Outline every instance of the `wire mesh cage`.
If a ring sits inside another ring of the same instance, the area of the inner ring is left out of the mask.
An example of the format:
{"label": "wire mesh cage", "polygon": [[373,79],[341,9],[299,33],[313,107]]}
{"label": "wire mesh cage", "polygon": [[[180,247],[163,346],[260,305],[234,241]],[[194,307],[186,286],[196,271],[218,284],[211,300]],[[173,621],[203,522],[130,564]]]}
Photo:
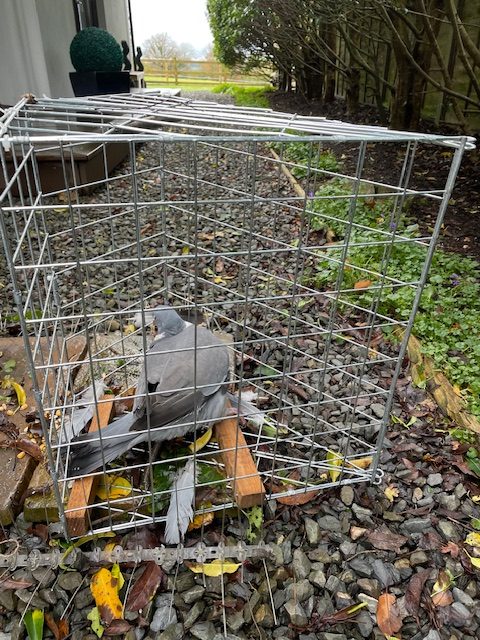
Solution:
{"label": "wire mesh cage", "polygon": [[[473,139],[401,132],[247,108],[140,94],[66,100],[23,101],[2,116],[1,230],[21,330],[24,337],[51,476],[65,535],[121,530],[164,521],[180,469],[193,460],[192,485],[198,530],[193,535],[203,537],[210,512],[225,525],[234,512],[268,500],[307,500],[323,489],[341,484],[382,480],[379,458],[402,360],[436,241],[464,150],[473,146]],[[220,385],[224,397],[227,389],[235,412],[226,406],[211,440],[202,436],[212,424],[211,416],[202,417],[196,405],[173,424],[156,423],[147,408],[156,402],[156,386],[137,382],[155,364],[150,352],[157,339],[152,309],[168,303],[194,326],[192,346],[171,352],[172,381],[162,388],[163,396],[179,394],[177,368],[190,357],[193,395],[209,387],[196,368],[203,348],[212,368],[220,351],[229,354],[229,372]],[[90,438],[99,451],[106,451],[109,436],[101,428],[140,401],[147,406],[140,442],[131,440],[113,461],[101,456],[98,466],[79,479],[73,475],[79,428],[90,429]],[[427,178],[412,171],[419,148],[426,154],[451,153],[451,165],[443,190],[431,190]],[[422,234],[410,218],[419,199],[427,200],[438,213],[432,232]],[[386,180],[368,159],[385,145],[395,145],[398,161]],[[199,344],[202,324],[220,338],[225,347]],[[407,255],[412,264],[408,280],[399,279],[395,265]],[[396,317],[395,297],[408,297],[411,310],[408,316]],[[167,433],[160,444],[154,434],[161,428]]]}

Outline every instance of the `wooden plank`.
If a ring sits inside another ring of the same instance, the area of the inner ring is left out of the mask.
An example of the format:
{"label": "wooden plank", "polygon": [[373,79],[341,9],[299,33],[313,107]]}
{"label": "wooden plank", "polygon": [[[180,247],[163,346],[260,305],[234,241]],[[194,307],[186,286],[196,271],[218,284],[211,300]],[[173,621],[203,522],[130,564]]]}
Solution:
{"label": "wooden plank", "polygon": [[[27,454],[22,458],[17,458],[18,451],[14,448],[7,446],[0,448],[0,525],[9,525],[14,521],[21,508],[21,498],[25,493],[32,478],[37,462]],[[26,394],[26,409],[17,409],[13,415],[7,416],[7,420],[15,425],[19,432],[21,437],[26,437],[26,413],[37,408],[32,383],[32,378],[25,354],[25,345],[22,337],[0,337],[0,352],[2,356],[2,361],[15,360],[16,364],[12,374],[13,378],[23,386]],[[75,337],[68,342],[68,348],[63,354],[59,354],[56,344],[50,357],[52,361],[57,362],[63,357],[63,362],[69,361],[73,363],[82,358],[86,348],[86,342],[84,337]],[[37,364],[42,362],[41,355],[46,356],[51,346],[50,338],[41,338]],[[44,384],[46,374],[37,369],[37,377],[40,387]],[[51,370],[48,374],[48,387],[52,391],[54,387],[54,375]],[[0,433],[0,444],[7,445],[10,439],[7,435]],[[16,409],[16,399],[11,406],[6,406],[10,409]],[[30,344],[34,347],[35,339],[30,337]]]}
{"label": "wooden plank", "polygon": [[235,501],[241,509],[263,504],[265,490],[249,448],[236,418],[232,417],[223,420],[215,425],[214,431],[220,450],[220,455],[225,466],[228,478],[232,478]]}
{"label": "wooden plank", "polygon": [[[66,512],[66,517],[67,527],[69,535],[73,537],[85,535],[89,529],[89,506],[93,501],[99,476],[88,476],[74,481],[69,497]],[[114,405],[115,396],[109,395],[104,395],[100,400],[108,400],[98,404],[98,415],[95,411],[88,433],[92,433],[108,425]]]}

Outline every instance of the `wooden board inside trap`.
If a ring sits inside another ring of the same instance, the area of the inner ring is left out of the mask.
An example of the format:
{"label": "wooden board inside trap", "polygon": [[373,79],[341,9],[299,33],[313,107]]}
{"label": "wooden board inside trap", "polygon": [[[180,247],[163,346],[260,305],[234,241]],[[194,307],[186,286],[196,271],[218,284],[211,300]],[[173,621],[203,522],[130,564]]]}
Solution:
{"label": "wooden board inside trap", "polygon": [[[241,508],[247,508],[262,504],[265,496],[265,490],[251,453],[235,416],[217,422],[213,429],[220,448],[219,455],[224,463],[228,478],[232,479],[234,498],[237,505]],[[99,476],[88,476],[74,481],[67,505],[66,519],[69,536],[76,537],[84,535],[90,530],[90,513],[95,497]],[[111,417],[114,404],[120,398],[107,395],[102,398],[103,402],[98,405],[98,419],[95,415],[88,432],[93,432],[108,425]],[[133,395],[134,390],[130,389],[124,395]]]}

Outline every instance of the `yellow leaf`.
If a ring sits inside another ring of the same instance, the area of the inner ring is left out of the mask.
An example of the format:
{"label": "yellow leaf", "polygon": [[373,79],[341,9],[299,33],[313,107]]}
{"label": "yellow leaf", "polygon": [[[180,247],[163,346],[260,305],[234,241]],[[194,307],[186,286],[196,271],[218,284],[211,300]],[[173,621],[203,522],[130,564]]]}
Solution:
{"label": "yellow leaf", "polygon": [[[210,512],[201,513],[195,516],[192,522],[188,526],[188,531],[190,531],[201,528],[203,526],[208,526],[214,519],[214,513],[210,511]],[[211,507],[211,504],[202,506],[206,507]]]}
{"label": "yellow leaf", "polygon": [[480,494],[472,496],[471,497],[472,501],[475,503],[479,503],[480,501]]}
{"label": "yellow leaf", "polygon": [[122,574],[118,563],[115,563],[112,567],[111,572],[112,576],[118,580],[118,590],[119,592],[122,588],[125,582],[124,578]]}
{"label": "yellow leaf", "polygon": [[11,385],[15,391],[16,392],[18,405],[21,406],[25,404],[26,402],[26,395],[25,391],[21,385],[16,382],[11,381]]}
{"label": "yellow leaf", "polygon": [[399,496],[399,489],[393,485],[388,485],[384,491],[384,494],[389,501],[393,503],[394,499],[395,498]]}
{"label": "yellow leaf", "polygon": [[107,543],[104,548],[103,551],[107,553],[113,551],[113,550],[117,544],[116,542],[109,542],[111,543]]}
{"label": "yellow leaf", "polygon": [[[329,450],[328,449],[326,458],[327,462],[332,466],[337,467],[341,467],[343,464],[343,457],[339,453]],[[330,468],[328,472],[332,482],[335,482],[339,477],[341,472]]]}
{"label": "yellow leaf", "polygon": [[206,446],[210,440],[212,436],[212,428],[209,428],[205,433],[194,442],[189,445],[190,451],[194,452],[198,452]]}
{"label": "yellow leaf", "polygon": [[371,466],[373,458],[371,456],[369,457],[360,458],[349,461],[347,461],[347,466],[352,466],[361,469],[366,469]]}
{"label": "yellow leaf", "polygon": [[102,568],[94,574],[91,581],[90,588],[100,615],[101,620],[108,625],[112,620],[123,618],[123,606],[118,596],[119,586],[119,579],[112,575],[112,572],[105,568]]}
{"label": "yellow leaf", "polygon": [[453,601],[452,593],[448,590],[453,583],[453,577],[449,570],[440,570],[437,581],[434,584],[431,596],[433,604],[438,607],[449,606]]}
{"label": "yellow leaf", "polygon": [[469,554],[466,550],[464,550],[466,554],[469,558],[472,565],[477,568],[480,568],[480,558],[474,557]]}
{"label": "yellow leaf", "polygon": [[100,638],[102,637],[104,632],[104,628],[101,623],[100,619],[100,615],[97,607],[94,607],[87,615],[87,619],[91,621],[91,627],[93,632]]}
{"label": "yellow leaf", "polygon": [[111,477],[103,476],[97,488],[96,494],[99,499],[103,501],[117,499],[127,497],[132,493],[132,485],[127,479],[120,476],[113,476]]}
{"label": "yellow leaf", "polygon": [[124,333],[125,335],[129,335],[135,332],[136,330],[136,328],[134,324],[132,323],[127,325],[124,328]]}
{"label": "yellow leaf", "polygon": [[470,532],[472,533],[469,533],[465,540],[465,543],[471,546],[476,547],[480,547],[480,533],[474,532]]}
{"label": "yellow leaf", "polygon": [[210,563],[194,564],[189,564],[188,566],[191,571],[195,573],[202,573],[207,576],[212,577],[218,577],[225,573],[235,573],[241,565],[241,563],[234,563],[227,560],[223,561],[218,558]]}
{"label": "yellow leaf", "polygon": [[186,255],[190,253],[190,250],[188,246],[184,246],[182,249],[182,255]]}

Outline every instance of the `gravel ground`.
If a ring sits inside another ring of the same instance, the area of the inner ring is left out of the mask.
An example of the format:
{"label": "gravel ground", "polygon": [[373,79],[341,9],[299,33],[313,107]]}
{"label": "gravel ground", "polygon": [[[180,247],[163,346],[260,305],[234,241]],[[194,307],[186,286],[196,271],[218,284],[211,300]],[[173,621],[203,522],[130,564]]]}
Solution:
{"label": "gravel ground", "polygon": [[[140,611],[128,612],[125,617],[130,626],[117,636],[130,640],[195,638],[209,640],[223,634],[223,611],[230,640],[256,638],[342,640],[385,637],[377,625],[377,608],[380,596],[387,592],[396,597],[396,616],[403,621],[401,631],[389,634],[417,640],[473,639],[479,636],[478,578],[462,546],[472,518],[480,518],[480,509],[471,498],[478,492],[442,421],[429,399],[403,376],[399,382],[394,409],[398,422],[390,429],[380,461],[386,477],[383,486],[346,485],[326,490],[305,505],[288,505],[272,499],[266,507],[260,537],[272,546],[273,556],[264,564],[249,558],[239,573],[212,578],[195,575],[186,567],[164,567],[166,576],[153,600]],[[216,301],[224,317],[219,326],[239,339],[245,319],[247,340],[268,329],[269,338],[283,335],[288,320],[283,315],[295,265],[287,259],[253,257],[250,267],[271,273],[268,292],[279,294],[276,318],[251,305],[247,314],[234,291],[245,290],[252,297],[264,294],[262,279],[247,278],[247,268],[233,259],[201,258],[194,273],[184,248],[195,234],[195,215],[179,206],[166,222],[169,255],[175,255],[187,274],[172,270],[164,280],[159,250],[158,205],[145,204],[140,213],[142,249],[156,268],[144,274],[143,286],[154,301],[164,286],[186,298],[195,295],[206,306]],[[327,358],[323,340],[308,337],[295,345],[303,352],[297,359],[272,340],[252,355],[281,370],[286,357],[292,357],[292,369],[303,373],[298,379],[309,400],[318,400],[318,359],[324,356],[336,372],[324,379],[326,391],[339,399],[357,390],[366,393],[354,431],[362,445],[348,442],[341,430],[351,422],[351,415],[334,402],[323,406],[322,417],[341,432],[320,433],[325,447],[341,445],[359,453],[376,439],[377,419],[383,415],[383,395],[372,395],[373,386],[387,390],[392,374],[391,365],[373,362],[356,390],[352,374],[363,357],[362,347],[334,342]],[[94,639],[86,617],[92,606],[88,572],[84,569],[70,572],[18,569],[10,577],[32,583],[30,587],[0,590],[0,628],[13,639],[25,635],[19,618],[33,594],[30,605],[68,619],[73,640]],[[182,148],[174,147],[163,160],[172,177],[165,186],[165,194],[172,202],[186,196],[207,199],[222,189],[211,185],[220,174],[231,188],[242,189],[254,179],[248,160],[233,161],[229,155],[203,149],[196,170]],[[102,265],[80,275],[73,269],[58,277],[58,293],[65,304],[78,297],[81,285],[86,287],[92,311],[125,311],[125,321],[139,296],[139,282],[124,261],[114,265]],[[198,245],[207,250],[218,248],[225,252],[246,240],[250,211],[242,206],[204,205],[202,227],[196,234]],[[132,215],[86,228],[80,246],[85,257],[96,255],[115,240],[118,258],[131,258]],[[298,219],[293,211],[265,203],[255,210],[255,228],[263,230],[249,248],[254,252],[298,234]],[[155,201],[162,186],[154,166],[159,162],[159,149],[153,144],[140,149],[137,159],[139,169],[145,169],[138,192],[140,204]],[[245,536],[245,521],[228,516],[224,529],[215,522],[203,537],[207,544],[232,543]],[[6,536],[17,538],[29,549],[47,547],[45,530],[29,530],[21,515]],[[287,195],[290,186],[260,162],[254,180],[257,195],[268,195],[274,188]],[[288,423],[300,432],[311,432],[312,422],[297,409],[303,399],[291,388],[285,392],[289,402]],[[126,546],[161,544],[161,529],[152,528],[117,540]],[[439,572],[448,570],[455,579],[441,604],[430,597]],[[327,309],[315,300],[302,311],[304,319],[321,325]],[[129,178],[119,178],[109,196],[118,204],[131,196]],[[350,622],[332,618],[333,613],[360,601],[367,604]],[[61,238],[54,247],[66,261],[74,255],[75,241]],[[63,213],[53,212],[47,215],[47,225],[58,230],[65,221]],[[308,455],[308,445],[284,448],[285,455]],[[336,328],[346,328],[359,318],[336,316]],[[200,169],[196,194],[185,174]],[[107,195],[100,189],[83,201],[102,203]],[[87,220],[99,220],[105,216],[105,209],[91,209]],[[255,374],[255,358],[244,366],[246,378]],[[376,348],[388,356],[392,347],[380,340]],[[228,233],[213,220],[240,228]],[[214,278],[224,280],[224,289],[211,286]],[[132,566],[124,570],[127,591]],[[280,392],[274,381],[270,398]],[[412,427],[405,426],[412,415],[417,418]],[[189,545],[200,539],[192,534]]]}

